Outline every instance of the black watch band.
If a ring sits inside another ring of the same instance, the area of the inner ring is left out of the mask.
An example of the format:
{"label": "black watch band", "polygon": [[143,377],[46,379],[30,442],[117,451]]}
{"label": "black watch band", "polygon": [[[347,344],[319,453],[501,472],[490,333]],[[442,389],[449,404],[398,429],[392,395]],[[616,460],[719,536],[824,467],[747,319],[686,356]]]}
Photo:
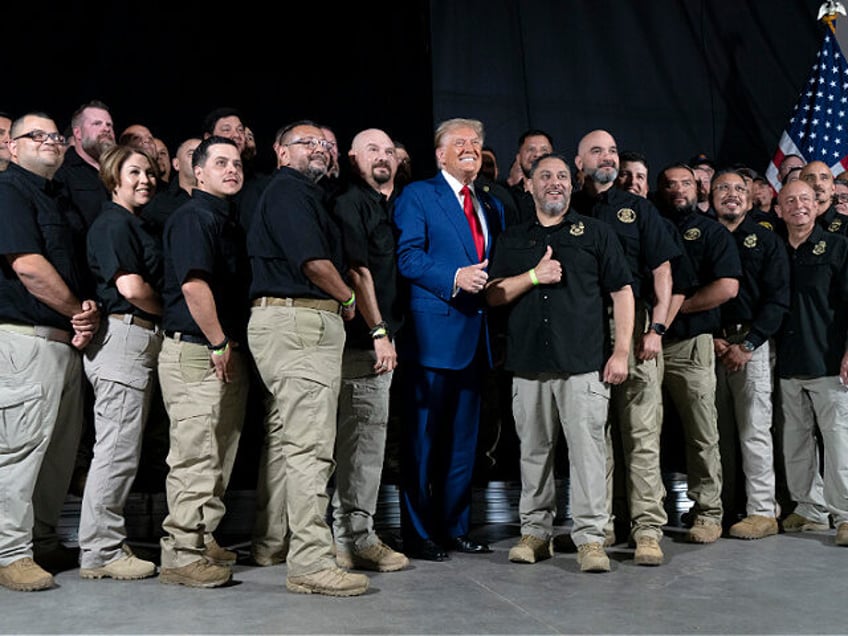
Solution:
{"label": "black watch band", "polygon": [[652,323],[649,328],[652,331],[661,336],[665,335],[666,331],[666,325],[659,323]]}

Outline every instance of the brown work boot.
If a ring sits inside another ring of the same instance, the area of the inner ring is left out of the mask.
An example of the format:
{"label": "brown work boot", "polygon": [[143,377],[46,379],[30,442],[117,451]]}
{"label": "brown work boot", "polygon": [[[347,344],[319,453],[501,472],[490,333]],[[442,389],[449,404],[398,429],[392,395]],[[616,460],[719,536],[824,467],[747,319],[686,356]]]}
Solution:
{"label": "brown work boot", "polygon": [[[553,536],[553,548],[555,552],[560,552],[573,553],[577,551],[577,547],[574,543],[569,533],[564,533]],[[613,547],[616,543],[616,535],[614,529],[605,529],[603,547]]]}
{"label": "brown work boot", "polygon": [[658,566],[663,563],[664,557],[658,541],[653,536],[645,535],[641,535],[636,540],[636,547],[634,555],[634,562],[636,565],[649,566]]}
{"label": "brown work boot", "polygon": [[722,533],[721,525],[716,521],[701,516],[697,516],[693,525],[689,530],[686,537],[687,541],[694,543],[706,544],[713,543],[719,539]]}
{"label": "brown work boot", "polygon": [[776,518],[762,515],[750,515],[731,526],[728,532],[729,536],[740,539],[751,540],[760,539],[769,536],[778,534],[778,524]]}
{"label": "brown work boot", "polygon": [[511,562],[518,563],[533,563],[553,557],[553,546],[551,540],[545,540],[532,535],[522,535],[517,544],[510,549],[508,557]]}
{"label": "brown work boot", "polygon": [[206,560],[215,565],[224,566],[230,566],[235,564],[237,560],[237,553],[233,551],[225,549],[219,545],[214,537],[205,543],[205,549],[203,555]]}
{"label": "brown work boot", "polygon": [[835,539],[835,544],[838,546],[848,546],[848,522],[842,522],[837,527],[837,531]]}
{"label": "brown work boot", "polygon": [[201,588],[210,588],[219,587],[229,582],[232,577],[232,571],[230,567],[212,564],[205,558],[201,558],[185,566],[174,568],[167,568],[163,567],[160,569],[159,582],[166,584],[175,584]]}
{"label": "brown work boot", "polygon": [[332,596],[354,596],[363,594],[369,588],[369,580],[367,576],[348,572],[342,568],[333,567],[309,574],[297,576],[288,576],[286,580],[286,588],[291,592],[307,594],[322,594]]}
{"label": "brown work boot", "polygon": [[34,562],[32,558],[26,557],[13,562],[7,566],[0,566],[0,585],[16,591],[34,591],[47,589],[53,586],[54,582],[53,576]]}
{"label": "brown work boot", "polygon": [[578,549],[577,563],[580,564],[582,572],[610,572],[610,562],[601,543],[594,542],[581,545]]}
{"label": "brown work boot", "polygon": [[804,532],[824,532],[829,530],[829,524],[817,522],[807,518],[799,514],[793,512],[786,517],[782,523],[783,529],[785,533]]}
{"label": "brown work boot", "polygon": [[151,577],[156,574],[156,565],[152,562],[140,559],[134,555],[128,546],[123,546],[124,555],[113,561],[101,567],[95,568],[80,568],[80,577],[84,579],[93,579],[110,578],[118,580],[136,580]]}
{"label": "brown work boot", "polygon": [[378,539],[377,543],[358,550],[350,551],[344,547],[336,545],[336,562],[339,567],[350,569],[360,569],[384,572],[400,571],[409,565],[409,560],[403,553],[393,550]]}

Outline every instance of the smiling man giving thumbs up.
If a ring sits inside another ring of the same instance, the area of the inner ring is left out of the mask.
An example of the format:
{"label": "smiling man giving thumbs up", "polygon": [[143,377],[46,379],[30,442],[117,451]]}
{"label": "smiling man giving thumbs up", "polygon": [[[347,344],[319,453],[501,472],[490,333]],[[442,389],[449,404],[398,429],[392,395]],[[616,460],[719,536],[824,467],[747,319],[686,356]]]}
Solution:
{"label": "smiling man giving thumbs up", "polygon": [[[563,428],[569,452],[573,526],[572,533],[582,571],[605,572],[611,568],[603,547],[606,511],[606,450],[604,434],[610,388],[628,378],[628,355],[634,320],[634,302],[630,284],[632,277],[619,241],[607,224],[569,210],[572,187],[569,165],[560,155],[547,154],[534,161],[526,184],[536,206],[535,220],[510,227],[499,238],[494,249],[486,293],[490,306],[509,305],[506,368],[513,373],[513,411],[520,447],[522,490],[519,505],[522,538],[509,552],[510,561],[530,564],[551,556],[556,500],[553,456],[559,425]],[[615,329],[614,350],[608,351],[606,300],[612,301]]]}

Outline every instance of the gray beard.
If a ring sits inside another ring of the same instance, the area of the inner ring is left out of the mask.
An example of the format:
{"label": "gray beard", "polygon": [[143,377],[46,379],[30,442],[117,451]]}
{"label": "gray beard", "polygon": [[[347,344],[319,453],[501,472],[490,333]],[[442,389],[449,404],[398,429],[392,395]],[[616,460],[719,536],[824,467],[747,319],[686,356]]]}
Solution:
{"label": "gray beard", "polygon": [[600,168],[591,173],[587,173],[586,177],[592,180],[594,183],[604,185],[615,181],[618,176],[618,170],[614,169],[610,172],[601,172],[606,168]]}

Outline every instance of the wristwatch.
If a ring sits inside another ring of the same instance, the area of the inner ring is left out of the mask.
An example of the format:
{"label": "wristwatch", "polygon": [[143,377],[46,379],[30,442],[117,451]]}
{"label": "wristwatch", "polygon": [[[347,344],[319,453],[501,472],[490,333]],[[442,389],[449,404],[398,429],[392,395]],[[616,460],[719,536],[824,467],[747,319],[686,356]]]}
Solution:
{"label": "wristwatch", "polygon": [[665,335],[666,331],[666,325],[659,323],[652,323],[649,328],[652,331],[661,336]]}
{"label": "wristwatch", "polygon": [[740,345],[743,350],[749,353],[751,353],[756,349],[755,345],[748,340],[744,340]]}

